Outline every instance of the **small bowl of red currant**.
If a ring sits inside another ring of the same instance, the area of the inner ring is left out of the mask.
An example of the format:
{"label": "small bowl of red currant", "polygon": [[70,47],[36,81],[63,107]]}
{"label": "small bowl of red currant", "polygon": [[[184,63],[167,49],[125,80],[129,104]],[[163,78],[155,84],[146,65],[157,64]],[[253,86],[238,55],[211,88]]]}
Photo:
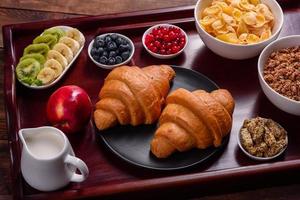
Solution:
{"label": "small bowl of red currant", "polygon": [[159,24],[149,28],[143,35],[142,42],[145,49],[153,56],[157,58],[164,59],[174,58],[175,57],[182,53],[186,46],[187,46],[188,40],[187,34],[179,27],[171,24]]}

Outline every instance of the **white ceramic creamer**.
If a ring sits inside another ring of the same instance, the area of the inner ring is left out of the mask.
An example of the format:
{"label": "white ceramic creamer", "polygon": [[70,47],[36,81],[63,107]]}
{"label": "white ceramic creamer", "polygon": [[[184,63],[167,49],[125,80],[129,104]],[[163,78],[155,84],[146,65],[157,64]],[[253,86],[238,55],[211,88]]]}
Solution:
{"label": "white ceramic creamer", "polygon": [[[21,170],[23,176],[27,183],[36,189],[43,191],[52,191],[65,186],[70,182],[81,182],[85,180],[89,173],[88,167],[86,165],[83,161],[75,156],[68,139],[63,132],[56,128],[48,126],[22,129],[19,132],[19,138],[22,143]],[[81,174],[75,173],[77,168]]]}

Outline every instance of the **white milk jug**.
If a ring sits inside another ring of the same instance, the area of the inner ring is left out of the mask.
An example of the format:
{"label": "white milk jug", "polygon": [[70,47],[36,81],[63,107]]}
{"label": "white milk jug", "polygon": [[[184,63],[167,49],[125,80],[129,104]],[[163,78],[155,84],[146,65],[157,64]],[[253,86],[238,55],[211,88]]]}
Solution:
{"label": "white milk jug", "polygon": [[[80,159],[75,156],[68,139],[63,132],[56,128],[48,126],[43,126],[45,127],[20,129],[19,134],[19,138],[23,145],[21,160],[21,171],[26,182],[34,188],[43,191],[50,191],[58,189],[65,186],[70,182],[82,182],[87,178],[89,171],[85,163]],[[81,174],[75,173],[77,168]]]}

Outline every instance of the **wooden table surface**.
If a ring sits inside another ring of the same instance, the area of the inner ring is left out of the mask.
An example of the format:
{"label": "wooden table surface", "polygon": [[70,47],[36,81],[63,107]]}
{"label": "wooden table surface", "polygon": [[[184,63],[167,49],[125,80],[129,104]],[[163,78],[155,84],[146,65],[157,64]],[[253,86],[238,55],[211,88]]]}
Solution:
{"label": "wooden table surface", "polygon": [[[0,0],[0,25],[1,27],[6,24],[10,24],[36,21],[52,19],[57,19],[93,15],[100,15],[136,11],[150,9],[162,8],[180,6],[194,5],[197,0],[174,0],[170,1],[154,0],[88,0],[90,1],[72,0],[57,1],[45,0],[41,1],[25,0],[20,1],[12,0]],[[233,200],[242,199],[240,200],[264,199],[283,200],[300,199],[300,181],[295,180],[282,183],[272,183],[254,188],[250,188],[243,184],[243,187],[234,189],[230,193],[220,194],[213,196],[204,196],[198,195],[193,199],[206,200],[228,199]],[[9,157],[8,138],[6,128],[5,114],[3,98],[3,90],[0,90],[0,174],[0,200],[5,199],[12,199],[11,193],[10,176],[10,166]],[[0,34],[0,85],[3,89],[3,66],[4,54],[2,36],[2,31]]]}

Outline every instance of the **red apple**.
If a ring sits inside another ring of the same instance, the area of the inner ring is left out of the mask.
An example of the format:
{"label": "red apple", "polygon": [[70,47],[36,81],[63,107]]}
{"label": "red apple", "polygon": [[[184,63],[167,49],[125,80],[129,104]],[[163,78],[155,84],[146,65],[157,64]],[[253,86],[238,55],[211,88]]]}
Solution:
{"label": "red apple", "polygon": [[64,86],[56,90],[50,97],[47,104],[46,112],[48,121],[54,126],[61,130],[65,133],[74,133],[79,131],[83,129],[89,121],[91,116],[92,108],[91,100],[86,92],[81,88],[77,86],[73,85]]}

